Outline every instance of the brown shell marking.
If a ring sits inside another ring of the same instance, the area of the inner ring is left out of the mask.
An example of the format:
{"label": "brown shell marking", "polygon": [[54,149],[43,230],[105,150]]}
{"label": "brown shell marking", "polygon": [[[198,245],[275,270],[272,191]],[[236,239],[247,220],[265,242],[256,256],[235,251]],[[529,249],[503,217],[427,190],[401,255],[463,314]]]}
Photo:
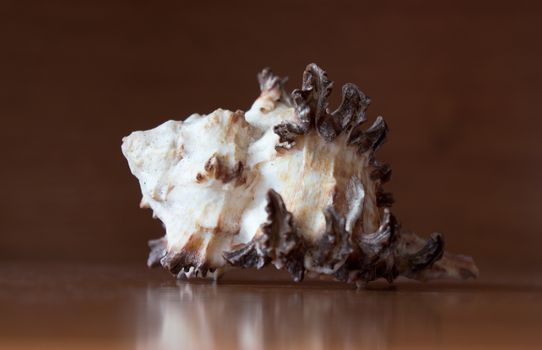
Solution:
{"label": "brown shell marking", "polygon": [[253,267],[260,268],[271,262],[278,268],[284,267],[287,271],[291,273],[295,281],[299,281],[303,279],[304,273],[303,261],[304,255],[303,253],[304,249],[302,238],[297,232],[294,226],[292,214],[287,211],[284,203],[280,195],[272,189],[267,193],[267,202],[266,211],[268,215],[268,219],[266,223],[262,225],[261,230],[251,241],[242,248],[229,252],[224,252],[224,258],[232,265],[247,268]]}
{"label": "brown shell marking", "polygon": [[228,167],[225,160],[216,153],[207,160],[204,166],[205,173],[197,173],[196,178],[196,182],[200,183],[204,182],[209,178],[213,178],[221,181],[225,184],[235,180],[235,185],[237,186],[245,183],[246,180],[243,176],[244,165],[242,161],[238,161],[232,169]]}

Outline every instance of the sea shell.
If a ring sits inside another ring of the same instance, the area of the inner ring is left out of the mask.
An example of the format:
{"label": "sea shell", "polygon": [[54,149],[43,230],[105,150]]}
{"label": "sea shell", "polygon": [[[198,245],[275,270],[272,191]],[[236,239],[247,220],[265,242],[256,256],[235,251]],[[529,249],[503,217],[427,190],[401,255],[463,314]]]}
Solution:
{"label": "sea shell", "polygon": [[305,275],[329,278],[361,285],[381,277],[391,281],[400,276],[423,280],[448,277],[465,279],[478,276],[478,271],[472,258],[444,253],[442,235],[435,233],[425,240],[410,232],[403,230],[390,210],[393,200],[391,195],[383,190],[383,184],[390,179],[391,167],[375,159],[375,153],[386,139],[388,128],[383,118],[379,116],[367,129],[365,113],[371,100],[352,83],[342,87],[342,103],[333,111],[329,111],[327,100],[333,86],[325,72],[315,64],[309,64],[304,72],[302,86],[288,95],[284,89],[284,81],[265,68],[258,76],[261,94],[246,113],[219,109],[208,115],[193,114],[184,121],[169,121],[151,130],[134,132],[123,139],[122,150],[134,175],[139,179],[142,195],[141,207],[150,207],[165,226],[166,236],[150,242],[149,267],[160,264],[179,277],[206,276],[210,272],[215,277],[232,267],[261,268],[271,262],[276,268],[289,270],[295,281],[301,281]]}

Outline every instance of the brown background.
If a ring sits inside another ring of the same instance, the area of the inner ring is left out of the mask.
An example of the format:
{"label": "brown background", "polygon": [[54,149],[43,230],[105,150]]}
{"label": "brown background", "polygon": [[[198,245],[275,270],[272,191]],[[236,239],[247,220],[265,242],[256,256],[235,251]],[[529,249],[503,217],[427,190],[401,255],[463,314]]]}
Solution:
{"label": "brown background", "polygon": [[305,64],[314,61],[326,69],[337,87],[351,80],[374,99],[369,111],[370,120],[382,113],[391,128],[390,138],[378,157],[393,164],[394,176],[387,189],[394,193],[397,200],[394,210],[404,225],[426,235],[435,229],[446,234],[448,249],[474,255],[483,272],[501,269],[539,269],[542,265],[541,161],[542,73],[542,8],[534,2],[508,1],[432,1],[400,2],[399,7],[385,2],[312,2],[269,1],[261,4],[226,1],[210,4],[176,1],[133,2],[113,1],[1,1],[0,6],[0,87],[1,145],[0,260],[146,261],[146,240],[163,235],[161,225],[151,219],[151,212],[138,209],[140,191],[120,152],[121,138],[133,130],[148,129],[168,119],[181,119],[193,112],[207,113],[218,107],[247,109],[259,92],[254,74],[267,65],[280,75],[290,76],[289,89],[298,87]]}

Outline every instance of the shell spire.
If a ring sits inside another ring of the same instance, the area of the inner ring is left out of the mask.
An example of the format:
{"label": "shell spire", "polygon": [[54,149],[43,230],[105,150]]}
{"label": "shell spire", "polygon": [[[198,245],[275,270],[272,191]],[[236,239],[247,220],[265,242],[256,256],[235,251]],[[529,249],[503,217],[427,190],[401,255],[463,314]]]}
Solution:
{"label": "shell spire", "polygon": [[295,281],[300,281],[306,276],[328,278],[359,285],[381,278],[391,281],[400,276],[421,280],[440,278],[473,278],[479,274],[472,258],[444,253],[443,236],[435,232],[427,240],[403,229],[391,211],[393,196],[383,190],[383,186],[391,177],[391,166],[376,160],[376,153],[385,141],[389,130],[383,118],[379,116],[366,128],[366,112],[371,100],[354,83],[342,86],[342,102],[331,112],[327,100],[333,86],[325,71],[315,64],[308,64],[303,75],[302,86],[288,95],[284,87],[286,80],[275,75],[267,67],[258,76],[261,94],[246,113],[218,110],[206,116],[193,115],[183,122],[170,121],[150,131],[136,132],[124,139],[123,150],[133,174],[140,180],[144,201],[165,225],[166,237],[150,241],[149,266],[161,265],[180,277],[205,276],[212,270],[215,277],[230,268],[261,268],[271,263],[277,268],[288,270]]}

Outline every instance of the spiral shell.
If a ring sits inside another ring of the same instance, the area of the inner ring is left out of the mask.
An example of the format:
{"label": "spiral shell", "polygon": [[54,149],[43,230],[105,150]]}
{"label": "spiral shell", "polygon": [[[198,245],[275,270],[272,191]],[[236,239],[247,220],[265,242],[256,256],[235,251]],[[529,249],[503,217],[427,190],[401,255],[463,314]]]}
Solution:
{"label": "spiral shell", "polygon": [[122,149],[132,172],[139,180],[143,197],[140,206],[152,208],[155,216],[163,222],[166,232],[165,237],[150,241],[149,266],[161,265],[179,277],[206,276],[210,273],[215,277],[232,267],[261,268],[271,262],[276,268],[288,270],[295,281],[301,281],[305,275],[318,276],[361,285],[381,277],[391,282],[399,275],[421,280],[450,277],[464,279],[478,276],[478,270],[470,257],[444,253],[444,242],[441,234],[433,233],[427,241],[403,229],[390,210],[394,198],[382,188],[391,177],[391,166],[377,160],[375,154],[386,139],[388,128],[383,118],[379,116],[369,127],[365,127],[367,109],[371,100],[353,84],[343,85],[341,105],[331,112],[327,100],[333,85],[323,70],[314,64],[309,64],[304,72],[302,86],[288,95],[284,89],[284,81],[266,68],[258,76],[261,94],[246,113],[219,109],[208,115],[195,114],[183,121],[169,121],[151,130],[135,132],[123,139]]}

